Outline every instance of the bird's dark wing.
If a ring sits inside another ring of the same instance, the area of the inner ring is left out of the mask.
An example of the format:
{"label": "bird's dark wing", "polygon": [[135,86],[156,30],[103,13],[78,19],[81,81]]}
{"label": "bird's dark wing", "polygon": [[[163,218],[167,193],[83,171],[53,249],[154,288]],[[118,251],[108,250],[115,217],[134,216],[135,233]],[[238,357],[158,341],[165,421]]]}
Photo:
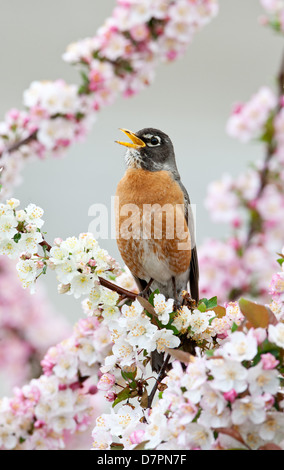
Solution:
{"label": "bird's dark wing", "polygon": [[193,247],[191,251],[191,259],[190,266],[189,279],[191,296],[197,303],[199,299],[199,268],[195,237],[194,222],[190,201],[187,191],[180,179],[177,179],[177,182],[182,190],[184,195],[185,203],[185,216],[186,220],[189,230],[191,238],[191,244]]}

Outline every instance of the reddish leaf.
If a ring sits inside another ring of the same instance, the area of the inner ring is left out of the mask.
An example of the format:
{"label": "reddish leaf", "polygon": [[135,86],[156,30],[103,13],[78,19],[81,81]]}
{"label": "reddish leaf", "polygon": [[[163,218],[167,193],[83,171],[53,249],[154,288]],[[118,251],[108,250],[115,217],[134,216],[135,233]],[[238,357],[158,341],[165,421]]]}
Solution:
{"label": "reddish leaf", "polygon": [[193,356],[190,354],[181,350],[176,349],[172,349],[166,348],[166,352],[170,354],[173,357],[181,362],[186,363],[184,364],[189,364],[189,363],[194,361],[195,360],[194,356]]}
{"label": "reddish leaf", "polygon": [[217,317],[220,318],[226,315],[226,308],[219,305],[216,307],[212,308],[212,309],[216,314]]}
{"label": "reddish leaf", "polygon": [[151,304],[151,303],[146,300],[146,299],[141,296],[137,296],[137,299],[138,301],[145,310],[152,315],[158,318],[158,316],[154,308]]}
{"label": "reddish leaf", "polygon": [[258,450],[283,450],[282,448],[275,444],[271,443],[268,443],[258,448]]}
{"label": "reddish leaf", "polygon": [[150,441],[146,440],[148,441],[144,441],[139,444],[132,449],[133,450],[143,450],[145,449],[145,445]]}
{"label": "reddish leaf", "polygon": [[227,435],[233,438],[248,448],[248,445],[246,444],[238,430],[232,427],[233,428],[217,428],[214,430],[218,433]]}
{"label": "reddish leaf", "polygon": [[242,312],[253,328],[257,328],[259,327],[263,328],[267,328],[269,324],[276,324],[277,320],[275,316],[271,310],[265,306],[248,300],[243,298],[239,299],[239,305]]}

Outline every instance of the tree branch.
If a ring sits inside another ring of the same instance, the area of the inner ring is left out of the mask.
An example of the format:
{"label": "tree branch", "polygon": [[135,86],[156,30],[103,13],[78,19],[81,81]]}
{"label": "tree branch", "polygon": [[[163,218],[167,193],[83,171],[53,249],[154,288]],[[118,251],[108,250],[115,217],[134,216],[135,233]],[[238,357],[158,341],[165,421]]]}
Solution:
{"label": "tree branch", "polygon": [[27,144],[36,139],[37,133],[37,131],[34,131],[33,133],[24,139],[21,140],[16,142],[10,146],[5,149],[1,154],[0,152],[0,158],[1,158],[3,154],[7,153],[11,153],[10,154],[17,150],[22,146]]}
{"label": "tree branch", "polygon": [[137,294],[131,291],[125,289],[101,277],[99,277],[99,281],[102,286],[114,291],[121,295],[122,295],[132,300],[135,300],[139,294]]}

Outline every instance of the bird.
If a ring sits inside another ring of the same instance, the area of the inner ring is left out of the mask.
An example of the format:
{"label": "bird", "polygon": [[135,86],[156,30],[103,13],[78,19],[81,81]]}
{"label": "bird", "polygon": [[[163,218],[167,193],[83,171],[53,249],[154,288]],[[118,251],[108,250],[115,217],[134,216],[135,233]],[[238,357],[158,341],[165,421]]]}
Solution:
{"label": "bird", "polygon": [[145,128],[135,132],[122,128],[121,131],[129,138],[131,142],[115,141],[127,148],[125,156],[126,170],[124,175],[117,185],[115,201],[116,241],[122,258],[132,274],[142,295],[148,292],[153,292],[157,290],[167,298],[173,298],[177,307],[182,306],[182,292],[187,290],[190,285],[190,296],[198,304],[199,296],[199,272],[197,251],[195,242],[194,221],[187,190],[183,184],[177,167],[174,148],[170,137],[160,130],[153,128]]}

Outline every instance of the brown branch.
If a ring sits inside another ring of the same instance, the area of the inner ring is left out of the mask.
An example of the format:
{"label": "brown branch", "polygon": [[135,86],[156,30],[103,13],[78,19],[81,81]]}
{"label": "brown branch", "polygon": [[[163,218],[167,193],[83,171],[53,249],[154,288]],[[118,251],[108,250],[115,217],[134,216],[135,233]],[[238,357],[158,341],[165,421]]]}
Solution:
{"label": "brown branch", "polygon": [[27,144],[36,139],[37,133],[37,131],[34,131],[33,133],[24,139],[21,140],[16,142],[10,146],[0,153],[0,159],[2,155],[6,153],[10,153],[10,154],[17,150],[22,146]]}
{"label": "brown branch", "polygon": [[40,246],[45,247],[45,249],[49,252],[51,250],[52,246],[49,244],[44,240],[45,241],[43,241],[40,243],[39,244]]}
{"label": "brown branch", "polygon": [[101,277],[99,277],[99,281],[102,286],[114,291],[121,295],[122,295],[132,300],[135,300],[139,294],[137,294],[131,291],[125,289]]}

